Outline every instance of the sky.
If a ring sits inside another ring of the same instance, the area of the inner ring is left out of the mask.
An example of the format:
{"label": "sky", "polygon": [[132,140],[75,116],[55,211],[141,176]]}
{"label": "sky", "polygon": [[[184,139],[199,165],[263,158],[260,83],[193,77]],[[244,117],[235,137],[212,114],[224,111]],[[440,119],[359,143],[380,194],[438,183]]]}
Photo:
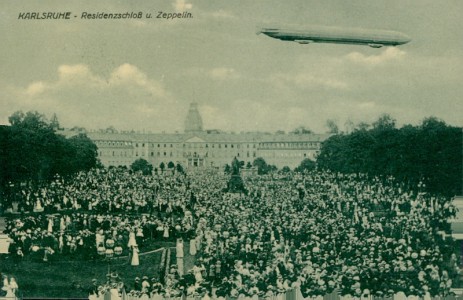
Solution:
{"label": "sky", "polygon": [[[0,124],[8,124],[8,117],[16,111],[37,111],[49,117],[56,113],[62,127],[84,127],[89,130],[114,127],[118,130],[132,130],[150,132],[183,132],[185,118],[190,102],[197,102],[203,121],[204,128],[238,132],[245,131],[290,131],[302,125],[320,134],[327,131],[326,120],[334,120],[342,130],[347,123],[373,122],[384,113],[390,114],[400,126],[407,124],[419,125],[425,117],[435,116],[454,126],[463,126],[463,17],[463,1],[399,0],[354,0],[234,1],[200,0],[78,1],[31,1],[4,0],[0,5]],[[300,26],[321,25],[393,30],[405,33],[413,39],[410,43],[396,47],[371,48],[366,46],[326,44],[303,45],[292,42],[285,42],[255,33],[265,24]],[[80,17],[84,13],[108,13],[143,12],[143,18],[119,20],[87,20]],[[18,20],[19,13],[36,12],[68,12],[72,14],[71,20]],[[193,18],[171,20],[156,18],[159,12],[189,12]],[[152,18],[144,17],[151,12]]]}

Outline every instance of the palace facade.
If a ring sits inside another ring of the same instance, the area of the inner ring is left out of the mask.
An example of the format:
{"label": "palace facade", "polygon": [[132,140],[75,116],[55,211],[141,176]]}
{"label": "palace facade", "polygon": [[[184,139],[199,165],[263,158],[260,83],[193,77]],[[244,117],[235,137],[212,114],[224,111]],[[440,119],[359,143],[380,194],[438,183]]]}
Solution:
{"label": "palace facade", "polygon": [[234,157],[241,161],[252,163],[257,157],[263,157],[268,164],[275,165],[279,168],[286,166],[293,168],[299,165],[304,158],[315,160],[319,151],[321,144],[330,134],[279,134],[257,133],[226,133],[215,130],[203,130],[202,119],[196,103],[192,103],[186,116],[184,133],[167,134],[163,133],[157,134],[135,133],[99,132],[87,132],[87,136],[98,146],[98,157],[104,166],[130,166],[135,160],[142,158],[148,161],[155,167],[159,167],[162,162],[167,166],[169,162],[178,163],[187,168],[196,167],[222,167],[226,164],[230,164]]}

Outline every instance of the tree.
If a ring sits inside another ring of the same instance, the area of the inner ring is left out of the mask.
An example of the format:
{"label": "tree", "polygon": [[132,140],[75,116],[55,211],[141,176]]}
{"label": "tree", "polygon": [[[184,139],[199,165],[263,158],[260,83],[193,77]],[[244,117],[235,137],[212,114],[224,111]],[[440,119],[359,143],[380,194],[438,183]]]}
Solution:
{"label": "tree", "polygon": [[11,126],[21,126],[23,120],[25,115],[22,111],[17,111],[13,113],[8,119]]}
{"label": "tree", "polygon": [[371,126],[371,125],[365,122],[360,122],[355,129],[356,130],[364,131],[368,130]]}
{"label": "tree", "polygon": [[377,130],[392,129],[394,129],[396,125],[396,120],[393,118],[388,114],[382,114],[378,119],[378,120],[373,123],[373,128]]}
{"label": "tree", "polygon": [[281,170],[283,173],[287,173],[291,171],[291,170],[288,166],[284,166]]}
{"label": "tree", "polygon": [[313,132],[313,131],[303,126],[299,126],[299,127],[290,132],[290,133],[295,134],[312,134]]}
{"label": "tree", "polygon": [[315,162],[309,159],[310,158],[306,158],[302,160],[299,166],[295,168],[296,173],[297,172],[301,172],[302,173],[306,171],[310,171],[314,170],[316,166]]}
{"label": "tree", "polygon": [[75,156],[73,160],[74,164],[74,169],[75,171],[79,170],[83,170],[87,171],[97,166],[98,162],[97,154],[97,147],[90,138],[88,138],[86,134],[80,133],[81,134],[69,138],[69,142],[76,151]]}
{"label": "tree", "polygon": [[268,173],[274,172],[278,170],[279,169],[275,166],[277,165],[268,165]]}
{"label": "tree", "polygon": [[344,130],[347,134],[351,133],[354,129],[354,125],[353,121],[349,118],[349,120],[348,118],[344,124],[344,126],[345,130]]}
{"label": "tree", "polygon": [[175,166],[175,164],[171,161],[169,161],[167,165],[168,170],[169,169],[173,169]]}
{"label": "tree", "polygon": [[252,168],[252,164],[248,161],[246,165],[247,170],[248,169]]}
{"label": "tree", "polygon": [[161,170],[162,174],[164,171],[166,166],[164,162],[161,162],[160,166],[159,166]]}
{"label": "tree", "polygon": [[41,130],[45,129],[48,130],[52,130],[51,126],[44,115],[39,113],[36,111],[30,111],[25,114],[21,111],[13,113],[9,118],[10,124],[14,127],[18,127],[33,130]]}
{"label": "tree", "polygon": [[328,119],[326,122],[326,126],[328,129],[328,133],[334,134],[338,134],[339,132],[339,128],[337,124],[334,120]]}
{"label": "tree", "polygon": [[366,173],[373,176],[392,176],[412,187],[416,187],[419,182],[425,183],[428,192],[452,196],[462,192],[462,181],[463,167],[461,150],[463,146],[463,132],[461,128],[449,126],[443,121],[433,117],[426,118],[420,126],[406,125],[399,129],[395,125],[395,120],[388,115],[382,115],[373,125],[373,129],[362,128],[349,134],[332,136],[322,143],[321,151],[317,159],[317,167],[345,173]]}
{"label": "tree", "polygon": [[53,179],[56,174],[66,176],[82,170],[88,170],[98,165],[97,152],[97,147],[86,135],[78,135],[67,139],[63,136],[55,133],[57,126],[57,119],[56,114],[49,123],[43,114],[33,111],[25,113],[19,111],[12,114],[9,118],[11,126],[1,126],[0,135],[0,164],[2,168],[0,175],[0,190],[10,183],[14,184],[22,183],[37,184],[41,182]]}
{"label": "tree", "polygon": [[134,172],[137,172],[141,171],[143,175],[148,175],[152,174],[153,168],[153,166],[146,160],[142,158],[139,158],[132,163],[131,168]]}
{"label": "tree", "polygon": [[269,172],[269,168],[266,162],[262,157],[257,157],[253,162],[253,166],[258,168],[258,174],[261,175],[267,174]]}
{"label": "tree", "polygon": [[184,174],[184,169],[181,164],[177,163],[176,167],[176,171],[181,174]]}

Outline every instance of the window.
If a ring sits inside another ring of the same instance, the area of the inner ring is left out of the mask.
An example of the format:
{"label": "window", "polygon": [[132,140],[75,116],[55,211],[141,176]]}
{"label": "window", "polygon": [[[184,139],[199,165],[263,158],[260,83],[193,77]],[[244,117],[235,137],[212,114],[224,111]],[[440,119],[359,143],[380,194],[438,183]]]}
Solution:
{"label": "window", "polygon": [[164,156],[167,156],[167,154],[168,153],[164,152]]}

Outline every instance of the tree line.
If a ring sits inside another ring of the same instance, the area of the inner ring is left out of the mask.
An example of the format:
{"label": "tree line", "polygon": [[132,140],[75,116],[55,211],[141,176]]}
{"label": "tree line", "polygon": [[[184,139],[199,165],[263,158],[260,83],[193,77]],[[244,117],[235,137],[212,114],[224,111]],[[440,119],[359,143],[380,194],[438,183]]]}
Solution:
{"label": "tree line", "polygon": [[462,128],[450,126],[443,121],[433,117],[427,118],[418,126],[406,125],[397,129],[395,120],[388,115],[383,115],[371,126],[360,126],[349,134],[333,135],[323,143],[317,161],[317,167],[345,173],[366,173],[372,175],[390,175],[415,187],[421,182],[423,187],[430,192],[451,196],[462,194],[462,151],[463,147],[462,138]]}
{"label": "tree line", "polygon": [[44,115],[34,111],[24,113],[19,111],[9,117],[10,126],[0,126],[0,163],[1,167],[0,178],[0,189],[4,190],[16,184],[34,184],[51,179],[57,174],[67,176],[82,170],[88,170],[98,165],[97,152],[97,146],[84,134],[80,134],[67,138],[57,133],[59,123],[55,114],[49,122]]}
{"label": "tree line", "polygon": [[[406,125],[397,129],[395,120],[388,115],[384,115],[371,125],[363,123],[350,133],[341,133],[332,136],[323,143],[316,163],[305,158],[295,170],[301,172],[314,169],[316,167],[344,173],[366,173],[372,175],[390,175],[415,187],[421,181],[428,191],[452,196],[462,193],[462,165],[463,133],[462,128],[450,126],[443,121],[433,117],[427,118],[418,126]],[[56,174],[66,176],[82,170],[88,170],[99,165],[96,145],[83,133],[67,138],[57,133],[59,123],[55,114],[50,120],[38,112],[17,112],[9,117],[10,126],[0,126],[0,189],[19,183],[35,183],[53,178]],[[225,165],[225,172],[232,175],[235,169],[257,167],[260,176],[278,170],[275,166],[267,164],[261,156],[245,166],[243,162],[235,160],[231,165]],[[135,171],[140,171],[150,175],[154,168],[146,161],[138,160],[130,167]],[[162,163],[159,167],[162,173],[166,167],[182,173],[183,169],[181,165],[170,162],[167,166]],[[287,166],[280,170],[285,173],[291,171]]]}

